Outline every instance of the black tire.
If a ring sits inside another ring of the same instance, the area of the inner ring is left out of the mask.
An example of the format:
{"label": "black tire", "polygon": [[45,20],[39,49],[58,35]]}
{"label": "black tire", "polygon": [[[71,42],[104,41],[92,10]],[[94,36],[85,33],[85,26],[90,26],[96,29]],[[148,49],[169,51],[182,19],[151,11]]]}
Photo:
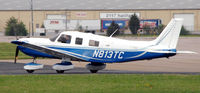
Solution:
{"label": "black tire", "polygon": [[99,71],[97,70],[90,70],[91,73],[97,73]]}
{"label": "black tire", "polygon": [[29,73],[33,73],[35,71],[33,70],[25,70]]}
{"label": "black tire", "polygon": [[56,70],[57,73],[64,73],[64,70]]}

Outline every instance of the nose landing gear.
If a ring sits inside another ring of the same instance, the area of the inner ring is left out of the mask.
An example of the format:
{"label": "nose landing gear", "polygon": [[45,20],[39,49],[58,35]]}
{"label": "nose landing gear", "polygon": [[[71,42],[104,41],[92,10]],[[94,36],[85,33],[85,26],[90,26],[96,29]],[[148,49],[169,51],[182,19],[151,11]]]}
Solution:
{"label": "nose landing gear", "polygon": [[34,61],[26,64],[25,64],[24,68],[28,73],[32,73],[36,70],[43,69],[44,65],[36,63],[35,64],[36,58],[35,58],[32,60]]}

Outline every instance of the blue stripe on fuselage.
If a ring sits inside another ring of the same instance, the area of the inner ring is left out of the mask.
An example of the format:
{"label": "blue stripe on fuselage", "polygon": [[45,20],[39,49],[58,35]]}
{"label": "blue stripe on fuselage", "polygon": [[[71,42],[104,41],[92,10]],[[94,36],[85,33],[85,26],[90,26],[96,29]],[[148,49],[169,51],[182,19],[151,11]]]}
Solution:
{"label": "blue stripe on fuselage", "polygon": [[[88,49],[90,48],[74,48],[66,47],[68,48],[54,47],[48,47],[50,48],[60,50],[60,52],[65,53],[69,55],[74,56],[87,61],[92,62],[97,62],[108,63],[119,62],[123,62],[137,60],[150,59],[163,57],[167,57],[175,55],[175,53],[152,53],[144,51],[135,51],[129,50],[131,51],[114,50],[113,49],[111,50],[101,48],[96,49],[94,48]],[[170,50],[168,49],[164,51],[175,51],[174,49]]]}
{"label": "blue stripe on fuselage", "polygon": [[[65,48],[57,47],[47,47],[50,48],[59,50],[59,52],[61,52],[71,56],[73,56],[80,59],[91,62],[111,63],[116,62],[123,62],[139,60],[150,59],[163,57],[167,57],[175,55],[175,53],[154,53],[143,51],[137,51],[133,50],[127,51],[110,49],[109,51],[109,49],[97,48],[78,48],[69,47]],[[28,48],[22,47],[24,46],[19,46],[19,49],[24,53],[30,56],[37,57],[42,57],[55,58],[54,56],[44,53]],[[174,49],[168,50],[170,49],[164,49],[160,51],[175,51],[173,52],[177,51]]]}

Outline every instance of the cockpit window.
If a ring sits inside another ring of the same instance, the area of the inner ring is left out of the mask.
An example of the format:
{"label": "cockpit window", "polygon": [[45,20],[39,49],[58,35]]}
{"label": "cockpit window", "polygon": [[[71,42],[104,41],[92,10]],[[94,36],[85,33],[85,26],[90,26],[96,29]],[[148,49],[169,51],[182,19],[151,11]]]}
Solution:
{"label": "cockpit window", "polygon": [[58,42],[65,43],[66,43],[70,44],[71,40],[71,36],[69,35],[61,35],[59,39],[58,38]]}
{"label": "cockpit window", "polygon": [[89,40],[89,46],[94,46],[98,47],[99,45],[99,41],[91,40]]}
{"label": "cockpit window", "polygon": [[49,38],[53,43],[57,38],[59,35],[58,33],[56,36]]}

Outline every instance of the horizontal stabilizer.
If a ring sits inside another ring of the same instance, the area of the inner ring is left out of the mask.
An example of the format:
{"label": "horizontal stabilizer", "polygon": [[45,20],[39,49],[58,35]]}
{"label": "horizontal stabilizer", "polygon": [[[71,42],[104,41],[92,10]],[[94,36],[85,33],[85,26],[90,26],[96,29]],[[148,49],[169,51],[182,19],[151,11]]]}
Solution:
{"label": "horizontal stabilizer", "polygon": [[177,52],[171,51],[161,51],[153,50],[149,50],[146,52],[157,53],[171,53],[184,54],[199,54],[197,52],[189,51],[175,51]]}
{"label": "horizontal stabilizer", "polygon": [[173,51],[159,51],[153,50],[149,50],[146,52],[157,53],[177,53]]}
{"label": "horizontal stabilizer", "polygon": [[189,51],[177,51],[178,54],[199,54],[197,52]]}

